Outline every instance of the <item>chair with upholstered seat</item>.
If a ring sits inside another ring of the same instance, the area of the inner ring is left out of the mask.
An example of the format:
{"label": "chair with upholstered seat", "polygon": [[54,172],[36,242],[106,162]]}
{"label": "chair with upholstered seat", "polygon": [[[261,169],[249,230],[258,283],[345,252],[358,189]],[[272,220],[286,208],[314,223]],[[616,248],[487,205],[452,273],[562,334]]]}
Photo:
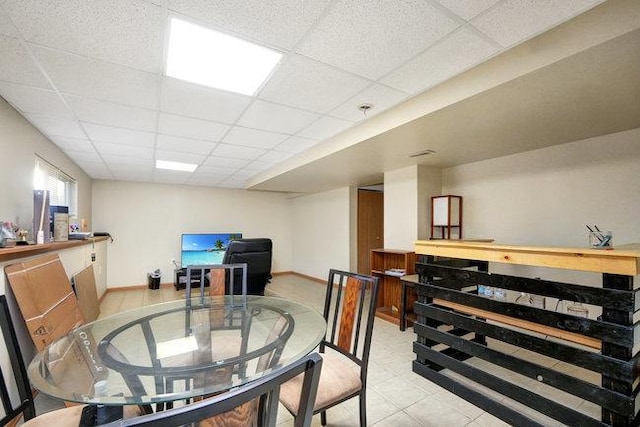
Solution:
{"label": "chair with upholstered seat", "polygon": [[[323,366],[316,400],[314,406],[314,414],[321,413],[321,425],[326,425],[326,410],[353,397],[359,396],[360,416],[360,425],[366,427],[366,390],[367,370],[379,282],[378,278],[331,269],[329,274],[324,309],[324,315],[329,329],[320,344],[320,349],[323,359]],[[280,398],[283,405],[294,415],[298,413],[299,409],[295,398],[301,390],[302,384],[299,377],[283,385]]]}
{"label": "chair with upholstered seat", "polygon": [[[201,421],[200,426],[222,425],[226,427],[233,426],[244,426],[249,425],[245,419],[239,419],[235,424],[233,421],[234,409],[252,402],[259,402],[257,413],[259,426],[275,427],[278,405],[278,397],[282,384],[295,377],[300,379],[301,386],[300,392],[294,399],[300,409],[294,420],[294,427],[307,427],[311,425],[313,407],[322,365],[322,358],[317,353],[313,353],[283,368],[274,371],[245,385],[221,394],[181,407],[107,424],[103,427],[151,426],[156,427],[171,427]],[[224,424],[217,424],[213,420],[224,420]]]}
{"label": "chair with upholstered seat", "polygon": [[[52,426],[61,427],[75,427],[79,425],[83,410],[86,405],[76,405],[52,411],[36,416],[33,393],[27,376],[26,369],[5,295],[0,295],[0,329],[12,370],[13,376],[9,375],[0,369],[0,392],[5,416],[0,419],[0,427],[21,415],[24,421],[23,427],[48,427]],[[153,409],[148,405],[135,406],[129,405],[124,407],[124,414],[125,418],[151,413]],[[125,381],[129,387],[139,387],[139,378],[126,377]]]}

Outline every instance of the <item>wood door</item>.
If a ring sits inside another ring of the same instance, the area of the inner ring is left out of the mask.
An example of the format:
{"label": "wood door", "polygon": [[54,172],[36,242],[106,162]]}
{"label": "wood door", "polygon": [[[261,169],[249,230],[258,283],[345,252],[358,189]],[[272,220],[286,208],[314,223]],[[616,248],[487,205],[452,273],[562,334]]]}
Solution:
{"label": "wood door", "polygon": [[384,231],[384,193],[379,191],[364,190],[360,189],[358,191],[358,255],[358,273],[365,274],[370,274],[370,254],[372,249],[379,249],[384,247],[383,233]]}

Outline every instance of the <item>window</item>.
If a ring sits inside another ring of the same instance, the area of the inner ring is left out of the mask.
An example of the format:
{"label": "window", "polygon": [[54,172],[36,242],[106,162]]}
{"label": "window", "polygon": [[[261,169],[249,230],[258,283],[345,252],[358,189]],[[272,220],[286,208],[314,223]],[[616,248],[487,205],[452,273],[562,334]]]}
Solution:
{"label": "window", "polygon": [[77,200],[77,185],[75,179],[65,173],[61,170],[40,157],[36,157],[35,163],[34,180],[34,190],[49,190],[50,205],[68,206],[70,216],[75,216],[77,212],[76,210]]}

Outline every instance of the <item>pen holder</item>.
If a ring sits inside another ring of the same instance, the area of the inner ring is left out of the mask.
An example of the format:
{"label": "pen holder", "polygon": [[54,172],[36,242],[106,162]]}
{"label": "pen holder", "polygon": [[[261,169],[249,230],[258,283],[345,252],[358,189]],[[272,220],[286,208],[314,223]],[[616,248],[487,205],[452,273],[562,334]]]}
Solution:
{"label": "pen holder", "polygon": [[613,247],[612,240],[612,231],[589,231],[589,246],[592,248],[609,248]]}

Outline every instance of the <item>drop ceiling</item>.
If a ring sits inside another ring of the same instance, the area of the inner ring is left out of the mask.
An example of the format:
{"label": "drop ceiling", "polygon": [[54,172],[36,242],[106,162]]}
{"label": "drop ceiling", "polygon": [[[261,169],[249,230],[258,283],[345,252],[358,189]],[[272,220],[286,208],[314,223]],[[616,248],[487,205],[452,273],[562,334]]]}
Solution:
{"label": "drop ceiling", "polygon": [[[422,162],[440,167],[531,149],[634,125],[635,118],[627,117],[580,132],[588,117],[573,107],[567,116],[575,126],[546,129],[554,135],[542,139],[538,132],[515,147],[507,142],[537,127],[523,118],[533,112],[543,120],[549,105],[567,106],[588,103],[604,92],[595,90],[572,104],[566,98],[582,87],[570,76],[571,70],[584,70],[585,78],[603,78],[612,66],[637,67],[637,62],[619,63],[620,56],[593,51],[557,62],[436,111],[395,126],[378,125],[390,112],[399,110],[478,66],[498,59],[529,40],[602,4],[601,0],[551,0],[547,1],[505,0],[286,0],[275,2],[259,0],[46,0],[0,0],[0,95],[94,179],[119,180],[297,192],[320,191],[334,186],[376,183],[384,171]],[[172,15],[275,49],[284,55],[275,71],[254,96],[245,96],[192,84],[164,76],[168,20]],[[199,164],[193,173],[154,170],[156,159]],[[433,142],[434,160],[405,160],[408,151],[422,149],[425,139]],[[372,136],[356,137],[335,150],[335,140],[348,138],[359,128],[377,129]],[[622,83],[608,82],[601,88],[624,97],[626,87]],[[610,47],[620,54],[638,47],[632,39]],[[364,114],[358,107],[365,102],[374,106]]]}

